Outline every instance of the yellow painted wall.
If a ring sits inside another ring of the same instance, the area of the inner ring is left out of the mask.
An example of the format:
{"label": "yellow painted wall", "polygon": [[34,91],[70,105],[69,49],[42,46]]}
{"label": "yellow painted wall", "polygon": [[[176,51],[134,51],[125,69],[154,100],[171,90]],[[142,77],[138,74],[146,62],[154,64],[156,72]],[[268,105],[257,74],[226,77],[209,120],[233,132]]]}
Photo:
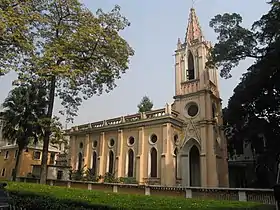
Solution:
{"label": "yellow painted wall", "polygon": [[[27,153],[25,150],[24,150],[21,156],[20,163],[20,168],[17,174],[18,177],[23,177],[27,176],[27,174],[32,172],[32,165],[39,164],[41,164],[42,154],[42,150],[37,150],[29,148]],[[12,175],[12,170],[14,169],[16,161],[16,157],[15,154],[17,150],[17,148],[10,148],[8,149],[2,149],[0,155],[0,179],[11,179]],[[41,152],[40,159],[35,159],[34,160],[33,155],[35,151]],[[48,157],[48,164],[49,164],[51,152],[49,152]],[[6,152],[8,151],[9,153],[8,158],[5,158]],[[4,174],[3,170],[5,170]]]}
{"label": "yellow painted wall", "polygon": [[[167,131],[167,124],[157,124],[159,125],[145,126],[143,129],[144,136],[142,138],[140,134],[141,128],[137,126],[133,128],[127,128],[123,129],[97,133],[97,132],[87,134],[73,135],[70,142],[71,148],[71,163],[72,169],[77,170],[78,154],[81,152],[83,156],[83,165],[90,169],[92,166],[92,156],[94,151],[96,152],[98,157],[96,169],[98,175],[104,175],[108,170],[108,158],[110,150],[114,152],[114,169],[117,177],[127,177],[128,169],[128,153],[129,149],[132,149],[134,153],[134,166],[133,175],[137,180],[142,182],[142,180],[149,177],[149,168],[148,170],[149,154],[152,147],[156,148],[157,152],[158,162],[157,166],[158,172],[156,177],[161,178],[162,168],[165,160],[162,158],[162,154],[171,156],[167,158],[173,157],[169,150],[163,149],[165,148],[173,144],[173,128],[169,127]],[[150,142],[150,139],[153,134],[157,136],[157,142],[154,144]],[[130,145],[128,141],[130,137],[134,137],[134,144]],[[110,139],[114,139],[115,143],[113,146],[110,146]],[[97,140],[97,146],[93,148],[93,142]],[[173,168],[173,160],[171,159],[172,165],[168,166]],[[82,143],[83,147],[79,148]],[[141,157],[141,162],[139,161]]]}

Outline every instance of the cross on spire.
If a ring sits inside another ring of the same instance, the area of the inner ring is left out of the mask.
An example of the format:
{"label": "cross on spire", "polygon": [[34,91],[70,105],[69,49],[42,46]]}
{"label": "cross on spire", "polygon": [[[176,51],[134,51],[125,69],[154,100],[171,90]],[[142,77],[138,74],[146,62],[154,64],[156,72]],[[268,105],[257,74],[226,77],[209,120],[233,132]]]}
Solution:
{"label": "cross on spire", "polygon": [[192,7],[193,9],[196,1],[196,0],[192,0]]}

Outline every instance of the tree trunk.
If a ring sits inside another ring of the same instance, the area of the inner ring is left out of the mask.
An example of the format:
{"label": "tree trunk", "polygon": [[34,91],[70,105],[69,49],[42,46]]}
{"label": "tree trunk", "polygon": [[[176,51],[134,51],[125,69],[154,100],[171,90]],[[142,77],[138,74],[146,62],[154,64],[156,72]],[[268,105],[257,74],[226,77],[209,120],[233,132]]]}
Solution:
{"label": "tree trunk", "polygon": [[45,132],[43,140],[43,151],[41,164],[40,183],[41,184],[46,184],[47,176],[47,168],[48,154],[48,150],[51,132],[51,123],[54,105],[55,93],[55,88],[56,80],[55,76],[52,76],[51,78],[49,90],[48,111],[47,109],[47,119],[49,120],[47,126],[46,124]]}
{"label": "tree trunk", "polygon": [[12,181],[16,181],[17,174],[20,167],[20,161],[23,149],[19,148],[16,159],[15,167],[12,175]]}

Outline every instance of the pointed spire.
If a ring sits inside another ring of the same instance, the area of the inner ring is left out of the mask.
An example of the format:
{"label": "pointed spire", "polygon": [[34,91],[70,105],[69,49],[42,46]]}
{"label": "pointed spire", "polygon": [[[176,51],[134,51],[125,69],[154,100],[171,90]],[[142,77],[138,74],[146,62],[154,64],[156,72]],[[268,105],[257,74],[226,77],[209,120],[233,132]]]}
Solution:
{"label": "pointed spire", "polygon": [[195,9],[192,7],[190,11],[190,13],[188,23],[186,35],[185,40],[188,43],[190,43],[195,40],[202,41],[203,41],[203,36],[201,28],[199,24],[198,18],[195,12]]}

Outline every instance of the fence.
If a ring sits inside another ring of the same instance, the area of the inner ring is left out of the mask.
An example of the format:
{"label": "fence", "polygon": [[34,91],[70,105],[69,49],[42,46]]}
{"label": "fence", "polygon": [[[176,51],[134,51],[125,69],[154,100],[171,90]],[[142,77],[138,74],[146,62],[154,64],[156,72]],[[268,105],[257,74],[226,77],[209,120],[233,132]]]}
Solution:
{"label": "fence", "polygon": [[[74,181],[52,180],[48,180],[47,183],[52,186],[58,186],[72,188],[78,188],[88,190],[97,190],[105,192],[110,192],[132,194],[148,195],[173,196],[189,198],[204,199],[226,200],[233,201],[245,201],[258,202],[264,204],[271,204],[275,205],[274,193],[272,189],[259,189],[237,188],[211,188],[189,187],[168,187],[152,185],[123,184],[117,183],[98,183],[94,182]],[[30,178],[18,178],[19,181],[24,182],[38,183],[40,181],[38,179]]]}

